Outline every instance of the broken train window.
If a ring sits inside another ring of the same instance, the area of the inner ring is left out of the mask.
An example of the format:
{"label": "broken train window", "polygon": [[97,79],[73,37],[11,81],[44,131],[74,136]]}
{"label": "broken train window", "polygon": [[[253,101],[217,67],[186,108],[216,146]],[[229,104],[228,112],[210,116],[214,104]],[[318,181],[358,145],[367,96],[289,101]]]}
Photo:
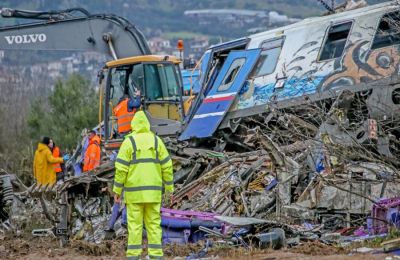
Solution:
{"label": "broken train window", "polygon": [[327,60],[341,57],[344,51],[347,40],[352,26],[352,22],[343,23],[331,26],[326,37],[324,45],[320,56],[319,61]]}
{"label": "broken train window", "polygon": [[375,49],[385,47],[393,45],[400,44],[400,12],[393,12],[383,16],[380,22],[375,35],[371,49]]}
{"label": "broken train window", "polygon": [[219,92],[228,90],[231,86],[243,65],[245,64],[246,59],[244,58],[238,58],[233,61],[224,78],[221,85],[219,86],[218,91]]}
{"label": "broken train window", "polygon": [[279,38],[281,39],[277,39],[265,41],[261,43],[260,47],[262,50],[259,59],[256,64],[252,72],[250,77],[257,77],[266,75],[270,74],[274,72],[282,49],[283,43],[283,38]]}

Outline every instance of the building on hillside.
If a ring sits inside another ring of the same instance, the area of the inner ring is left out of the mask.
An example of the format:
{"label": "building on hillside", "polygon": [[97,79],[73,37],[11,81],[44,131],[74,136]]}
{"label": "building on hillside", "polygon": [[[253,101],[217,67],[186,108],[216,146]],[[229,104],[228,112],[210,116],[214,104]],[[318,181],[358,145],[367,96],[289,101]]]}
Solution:
{"label": "building on hillside", "polygon": [[247,27],[252,33],[265,30],[268,27],[273,27],[290,24],[296,22],[300,21],[302,19],[291,18],[286,15],[280,14],[275,11],[261,11],[251,10],[229,9],[206,9],[202,10],[188,10],[184,12],[184,16],[190,17],[198,21],[199,25],[211,26],[215,24],[219,24],[219,26],[229,26],[229,28],[236,28]]}
{"label": "building on hillside", "polygon": [[152,53],[167,53],[171,51],[171,45],[170,41],[161,37],[152,37],[148,42],[149,47]]}
{"label": "building on hillside", "polygon": [[189,54],[198,59],[199,58],[202,56],[205,51],[209,46],[209,38],[205,36],[198,36],[200,37],[196,37],[191,40],[188,41],[189,45],[189,51],[188,49]]}

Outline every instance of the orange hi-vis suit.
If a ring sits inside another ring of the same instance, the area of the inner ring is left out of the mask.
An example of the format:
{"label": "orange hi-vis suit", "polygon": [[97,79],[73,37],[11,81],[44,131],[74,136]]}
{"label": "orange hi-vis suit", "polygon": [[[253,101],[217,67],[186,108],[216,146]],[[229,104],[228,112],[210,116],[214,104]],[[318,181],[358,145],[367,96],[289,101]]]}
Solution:
{"label": "orange hi-vis suit", "polygon": [[[59,147],[55,146],[53,149],[52,153],[53,157],[61,157],[61,155]],[[60,163],[56,163],[55,165],[54,163],[54,169],[56,173],[62,172],[61,164]]]}
{"label": "orange hi-vis suit", "polygon": [[128,111],[128,106],[129,98],[126,98],[118,104],[113,110],[114,114],[117,118],[118,132],[120,134],[129,132],[131,129],[131,122],[136,111],[135,107],[132,111]]}
{"label": "orange hi-vis suit", "polygon": [[84,172],[92,170],[100,165],[100,158],[101,154],[100,143],[100,137],[96,135],[89,140],[89,144],[85,154],[84,161],[83,170]]}

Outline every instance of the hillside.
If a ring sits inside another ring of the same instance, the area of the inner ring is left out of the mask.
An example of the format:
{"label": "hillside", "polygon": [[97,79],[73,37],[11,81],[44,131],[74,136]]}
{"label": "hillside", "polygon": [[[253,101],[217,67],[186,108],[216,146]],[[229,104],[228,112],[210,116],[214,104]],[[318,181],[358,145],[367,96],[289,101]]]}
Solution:
{"label": "hillside", "polygon": [[[184,31],[222,37],[239,37],[244,35],[247,30],[236,30],[232,31],[226,28],[215,27],[211,26],[203,27],[193,24],[193,21],[183,15],[184,11],[196,9],[244,9],[270,11],[277,11],[290,17],[299,18],[303,18],[320,14],[324,12],[322,5],[316,0],[223,0],[216,1],[210,0],[203,0],[199,1],[191,0],[115,0],[111,1],[105,0],[69,0],[64,1],[42,0],[31,1],[15,0],[3,0],[0,5],[3,7],[37,10],[59,10],[74,7],[82,7],[93,13],[115,13],[128,19],[135,24],[148,35],[155,30],[161,30],[164,32],[177,32]],[[16,20],[0,19],[0,25],[11,24],[16,23]],[[371,4],[385,2],[382,0],[367,0]]]}

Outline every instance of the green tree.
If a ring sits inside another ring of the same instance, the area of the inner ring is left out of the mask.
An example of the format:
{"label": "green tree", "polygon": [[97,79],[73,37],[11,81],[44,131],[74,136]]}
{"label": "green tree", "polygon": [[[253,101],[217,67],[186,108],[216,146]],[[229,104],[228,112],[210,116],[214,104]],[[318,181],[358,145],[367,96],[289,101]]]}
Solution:
{"label": "green tree", "polygon": [[86,128],[90,128],[94,126],[98,123],[98,99],[96,91],[90,85],[89,81],[77,74],[73,74],[66,80],[58,80],[55,85],[54,89],[49,96],[45,100],[39,99],[32,104],[30,113],[28,117],[28,129],[30,137],[35,140],[39,140],[43,136],[49,136],[63,149],[70,149],[74,148],[78,141],[82,129]]}

